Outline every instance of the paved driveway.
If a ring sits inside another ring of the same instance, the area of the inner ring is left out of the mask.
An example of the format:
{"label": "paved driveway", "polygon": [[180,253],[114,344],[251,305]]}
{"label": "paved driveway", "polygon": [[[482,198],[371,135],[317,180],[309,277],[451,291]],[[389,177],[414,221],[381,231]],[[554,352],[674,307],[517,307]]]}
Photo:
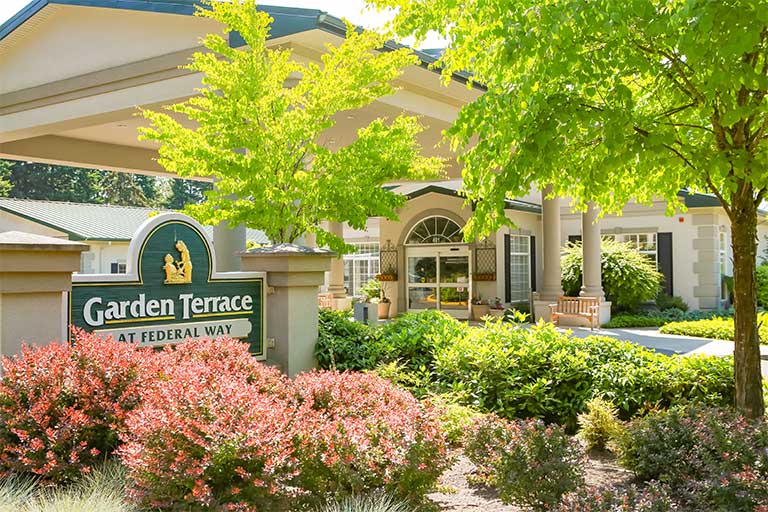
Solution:
{"label": "paved driveway", "polygon": [[[582,337],[593,335],[607,336],[622,340],[630,341],[668,355],[675,354],[685,355],[700,354],[724,356],[733,354],[733,342],[659,333],[658,328],[630,328],[608,329],[604,328],[592,330],[580,327],[560,328],[564,331],[570,329],[575,336]],[[763,377],[768,378],[768,345],[761,345],[762,365]]]}

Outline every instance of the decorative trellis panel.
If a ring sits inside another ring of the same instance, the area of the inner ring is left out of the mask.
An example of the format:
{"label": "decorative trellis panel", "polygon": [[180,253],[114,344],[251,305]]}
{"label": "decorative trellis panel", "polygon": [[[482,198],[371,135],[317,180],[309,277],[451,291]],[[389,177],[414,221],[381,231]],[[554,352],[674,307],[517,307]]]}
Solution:
{"label": "decorative trellis panel", "polygon": [[388,239],[387,243],[381,246],[379,254],[380,264],[380,274],[376,277],[381,281],[397,281],[397,265],[398,253],[395,246]]}
{"label": "decorative trellis panel", "polygon": [[496,248],[490,245],[486,242],[475,248],[475,266],[473,276],[474,281],[496,281]]}

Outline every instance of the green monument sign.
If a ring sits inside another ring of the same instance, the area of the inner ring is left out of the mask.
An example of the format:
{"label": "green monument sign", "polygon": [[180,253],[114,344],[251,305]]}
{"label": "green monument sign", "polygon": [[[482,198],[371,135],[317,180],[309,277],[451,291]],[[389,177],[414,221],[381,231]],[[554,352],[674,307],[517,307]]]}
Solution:
{"label": "green monument sign", "polygon": [[189,217],[174,213],[165,213],[148,219],[138,230],[129,247],[126,274],[83,275],[75,273],[69,300],[69,324],[93,332],[111,336],[118,341],[137,342],[143,345],[153,346],[180,342],[188,338],[229,336],[248,342],[254,355],[261,359],[265,358],[264,336],[265,276],[264,272],[216,272],[213,247],[201,225]]}

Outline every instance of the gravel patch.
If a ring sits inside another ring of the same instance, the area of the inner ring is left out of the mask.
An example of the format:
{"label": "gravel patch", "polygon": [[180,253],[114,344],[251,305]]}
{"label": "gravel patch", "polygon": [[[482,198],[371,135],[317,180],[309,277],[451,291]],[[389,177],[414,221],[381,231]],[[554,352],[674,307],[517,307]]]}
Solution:
{"label": "gravel patch", "polygon": [[[462,512],[474,511],[493,512],[523,512],[521,508],[504,504],[499,500],[497,492],[492,488],[468,482],[466,476],[474,471],[475,467],[465,456],[460,455],[453,466],[443,474],[438,484],[438,491],[427,496],[441,511]],[[588,486],[604,487],[614,485],[620,486],[625,485],[632,481],[632,474],[617,465],[614,457],[607,453],[592,453],[585,463],[585,478]]]}

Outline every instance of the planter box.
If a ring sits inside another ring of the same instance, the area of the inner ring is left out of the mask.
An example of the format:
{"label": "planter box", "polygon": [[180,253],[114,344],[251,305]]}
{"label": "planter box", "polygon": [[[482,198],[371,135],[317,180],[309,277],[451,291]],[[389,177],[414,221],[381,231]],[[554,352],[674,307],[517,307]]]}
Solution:
{"label": "planter box", "polygon": [[489,312],[490,315],[496,317],[503,317],[506,310],[502,309],[495,309],[491,308]]}
{"label": "planter box", "polygon": [[391,303],[389,302],[385,302],[387,303],[378,303],[378,319],[388,319],[389,317]]}
{"label": "planter box", "polygon": [[490,315],[490,306],[485,304],[481,305],[474,305],[474,303],[471,307],[472,315],[473,320],[480,321],[485,316]]}

